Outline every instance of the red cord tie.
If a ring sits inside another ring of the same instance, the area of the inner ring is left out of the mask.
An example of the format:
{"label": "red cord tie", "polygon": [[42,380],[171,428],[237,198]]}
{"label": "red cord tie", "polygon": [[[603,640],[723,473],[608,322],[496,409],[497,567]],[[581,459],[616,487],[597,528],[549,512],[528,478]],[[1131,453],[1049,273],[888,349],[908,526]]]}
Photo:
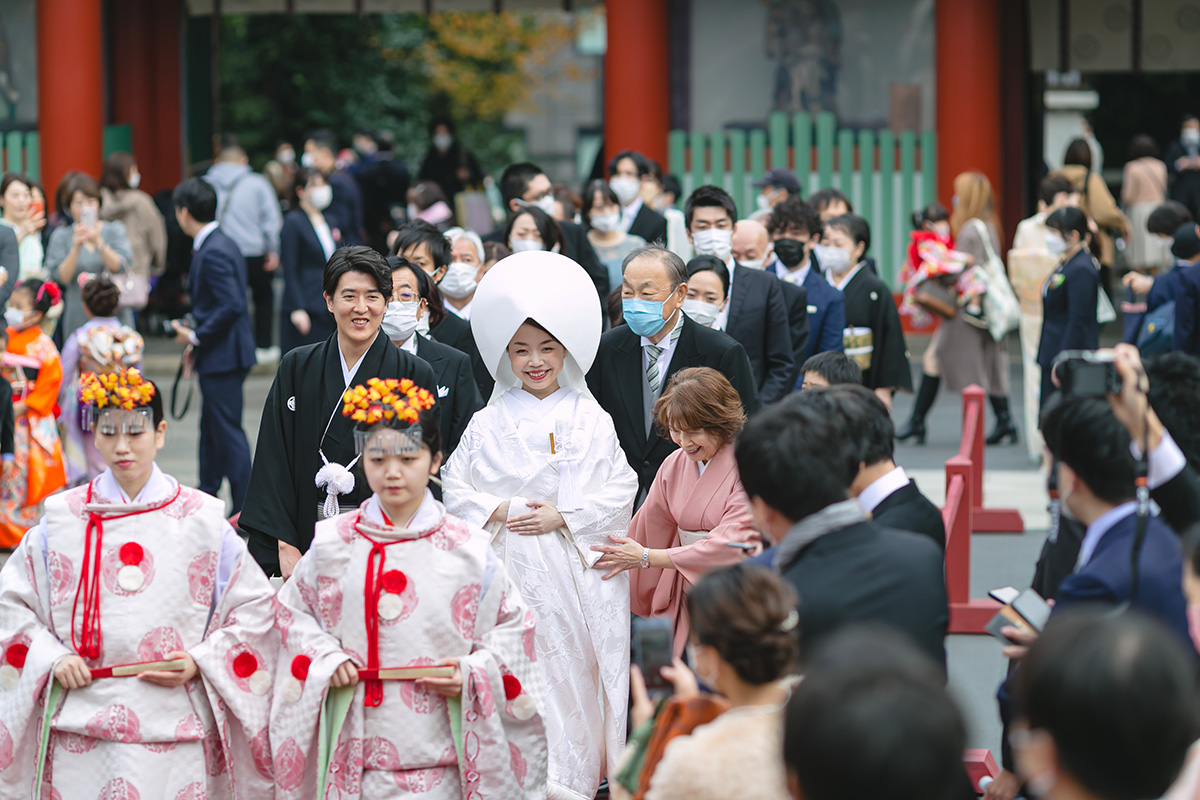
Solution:
{"label": "red cord tie", "polygon": [[[398,598],[407,585],[407,577],[398,570],[384,571],[386,556],[385,548],[403,541],[379,542],[357,530],[371,545],[371,551],[368,556],[364,584],[364,610],[368,649],[366,669],[376,670],[380,669],[379,654],[379,627],[381,594],[385,591],[389,594],[384,600],[384,611],[389,619],[395,619],[403,609],[403,603]],[[381,680],[366,680],[364,705],[372,708],[381,705],[383,697],[383,685]]]}
{"label": "red cord tie", "polygon": [[[89,511],[85,535],[85,547],[80,579],[72,610],[72,643],[79,655],[88,660],[99,660],[102,638],[100,612],[100,578],[102,557],[104,511]],[[181,487],[177,486],[174,495],[163,503],[144,509],[108,516],[110,521],[158,510],[172,503],[179,497]],[[130,543],[121,548],[121,560],[128,567],[135,556],[134,565],[141,562],[142,550],[140,546]],[[94,481],[88,485],[85,506],[92,503]],[[77,638],[76,617],[82,604],[82,621]]]}

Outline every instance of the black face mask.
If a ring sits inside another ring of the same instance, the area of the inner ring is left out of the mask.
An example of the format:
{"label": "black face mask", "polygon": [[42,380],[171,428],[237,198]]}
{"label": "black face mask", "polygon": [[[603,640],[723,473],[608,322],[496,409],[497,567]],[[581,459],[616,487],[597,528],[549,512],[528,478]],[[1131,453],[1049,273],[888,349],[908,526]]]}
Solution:
{"label": "black face mask", "polygon": [[785,238],[776,240],[773,244],[774,252],[785,268],[791,269],[800,265],[805,260],[805,243],[795,239]]}

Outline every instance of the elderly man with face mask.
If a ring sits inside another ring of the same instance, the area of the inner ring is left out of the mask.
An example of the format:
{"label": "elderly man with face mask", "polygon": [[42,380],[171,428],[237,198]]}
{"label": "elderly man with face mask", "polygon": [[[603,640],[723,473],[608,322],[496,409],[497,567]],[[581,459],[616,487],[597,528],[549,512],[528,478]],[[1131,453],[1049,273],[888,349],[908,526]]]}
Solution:
{"label": "elderly man with face mask", "polygon": [[[788,386],[795,387],[800,368],[806,358],[809,350],[810,331],[808,315],[807,290],[802,285],[780,280],[773,270],[765,270],[765,274],[774,277],[782,291],[791,337],[793,368]],[[774,258],[773,245],[770,240],[767,228],[762,222],[749,219],[737,221],[731,242],[733,259],[740,266],[763,270]]]}

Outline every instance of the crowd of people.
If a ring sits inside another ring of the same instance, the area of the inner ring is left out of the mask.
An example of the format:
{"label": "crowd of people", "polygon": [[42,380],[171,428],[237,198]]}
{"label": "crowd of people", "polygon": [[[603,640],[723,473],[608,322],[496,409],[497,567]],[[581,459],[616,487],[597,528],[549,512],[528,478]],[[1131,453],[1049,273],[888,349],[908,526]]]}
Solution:
{"label": "crowd of people", "polygon": [[[1008,334],[1022,337],[1029,454],[1045,461],[1053,523],[1030,584],[1052,607],[1047,624],[1003,627],[1011,673],[998,690],[1004,769],[986,789],[987,800],[1013,800],[1021,790],[1055,800],[1190,797],[1200,780],[1196,650],[1200,640],[1200,431],[1192,430],[1200,377],[1188,312],[1200,234],[1185,208],[1150,195],[1159,171],[1145,142],[1136,145],[1124,215],[1095,171],[1086,141],[1071,143],[1064,168],[1042,181],[1038,214],[1020,224],[1005,267],[995,192],[980,172],[957,175],[950,210],[934,202],[915,214],[897,304],[871,256],[872,228],[837,188],[804,195],[793,173],[771,170],[748,217],[720,185],[688,192],[640,152],[619,151],[577,197],[530,162],[507,166],[497,182],[505,219],[480,225],[463,201],[483,175],[443,120],[415,184],[392,158],[388,136],[359,133],[349,153],[325,130],[279,148],[261,176],[234,143],[170,194],[169,219],[190,242],[189,315],[169,323],[201,390],[198,490],[183,486],[154,463],[168,436],[161,389],[138,371],[144,344],[134,325],[170,243],[129,156],[110,157],[101,183],[77,174],[62,183],[53,224],[33,181],[4,176],[0,255],[11,245],[0,443],[5,464],[0,543],[15,548],[0,576],[0,795],[41,797],[265,797],[744,798],[963,797],[975,791],[963,763],[965,720],[948,692],[944,516],[896,460],[895,441],[926,441],[926,417],[940,390],[982,385],[996,417],[989,445],[1021,438],[1009,401]],[[1098,352],[1101,325],[1116,318],[1106,287],[1121,241],[1142,236],[1124,307],[1131,342]],[[941,321],[924,354],[912,417],[897,431],[890,415],[895,393],[914,390],[901,316]],[[241,423],[246,374],[277,345],[280,359],[261,417],[254,459]],[[1160,235],[1188,265],[1154,277]],[[1172,335],[1153,338],[1170,302]],[[227,481],[236,521],[215,496]]]}

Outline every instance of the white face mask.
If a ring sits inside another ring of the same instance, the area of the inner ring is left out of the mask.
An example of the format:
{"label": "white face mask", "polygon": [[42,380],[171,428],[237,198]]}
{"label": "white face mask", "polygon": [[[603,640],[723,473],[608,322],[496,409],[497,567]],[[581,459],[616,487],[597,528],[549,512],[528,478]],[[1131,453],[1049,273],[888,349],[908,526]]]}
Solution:
{"label": "white face mask", "polygon": [[295,151],[289,148],[290,149],[282,150],[277,156],[277,161],[283,165],[290,165],[295,163]]}
{"label": "white face mask", "polygon": [[610,233],[618,229],[620,221],[620,212],[615,210],[605,214],[593,215],[590,220],[592,228],[602,233]]}
{"label": "white face mask", "polygon": [[694,249],[697,255],[713,255],[724,263],[729,260],[732,250],[731,245],[732,231],[712,228],[692,233]]}
{"label": "white face mask", "polygon": [[441,151],[448,151],[452,145],[454,140],[452,135],[448,133],[437,133],[432,137],[432,141],[435,148]]}
{"label": "white face mask", "polygon": [[128,180],[128,184],[131,189],[137,189],[140,184],[141,176],[139,172],[133,172],[130,176]]}
{"label": "white face mask", "polygon": [[5,322],[9,327],[18,328],[25,322],[26,312],[10,307],[5,310],[4,315]]}
{"label": "white face mask", "polygon": [[1181,130],[1181,141],[1186,145],[1195,145],[1200,144],[1200,129],[1190,128]]}
{"label": "white face mask", "polygon": [[479,269],[471,265],[459,262],[455,262],[449,265],[447,270],[438,286],[439,290],[446,296],[455,299],[462,299],[474,292],[478,284],[475,277]]}
{"label": "white face mask", "polygon": [[307,168],[312,168],[314,165],[314,157],[310,152],[305,152],[301,157],[301,165]]}
{"label": "white face mask", "polygon": [[549,216],[553,216],[555,201],[553,194],[547,194],[535,201],[521,201],[522,205],[528,207],[535,207],[539,208]]}
{"label": "white face mask", "polygon": [[417,205],[413,203],[409,203],[406,207],[407,218],[411,221],[417,219],[420,211]]}
{"label": "white face mask", "polygon": [[755,197],[756,206],[759,211],[770,211],[772,207],[769,196],[762,194],[760,194]]}
{"label": "white face mask", "polygon": [[1067,250],[1067,245],[1063,236],[1052,231],[1047,231],[1044,238],[1045,244],[1048,251],[1054,255],[1059,255],[1063,253]]}
{"label": "white face mask", "polygon": [[841,248],[818,244],[814,248],[814,252],[821,267],[836,276],[841,276],[850,270],[853,265],[850,251]]}
{"label": "white face mask", "polygon": [[430,326],[428,313],[426,313],[417,320],[416,327],[416,332],[419,334],[428,338],[430,334]]}
{"label": "white face mask", "polygon": [[417,313],[420,305],[419,301],[402,302],[398,301],[388,302],[382,321],[382,329],[392,342],[402,342],[407,341],[418,327]]}
{"label": "white face mask", "polygon": [[690,298],[683,301],[682,308],[685,314],[694,321],[710,329],[721,312],[721,306],[698,299]]}
{"label": "white face mask", "polygon": [[943,239],[948,239],[951,234],[951,227],[949,222],[936,222],[933,227],[933,233]]}
{"label": "white face mask", "polygon": [[543,243],[538,241],[530,240],[513,240],[511,244],[514,253],[534,251],[540,251],[544,249]]}
{"label": "white face mask", "polygon": [[770,258],[770,250],[767,250],[762,258],[751,260],[741,260],[737,261],[737,265],[758,270],[762,270],[767,262]]}
{"label": "white face mask", "polygon": [[610,179],[609,186],[617,196],[618,200],[622,206],[630,204],[638,195],[640,191],[640,181],[636,178],[625,176],[619,176]]}
{"label": "white face mask", "polygon": [[313,187],[308,192],[308,203],[318,210],[323,210],[329,207],[332,201],[332,187],[326,184]]}

